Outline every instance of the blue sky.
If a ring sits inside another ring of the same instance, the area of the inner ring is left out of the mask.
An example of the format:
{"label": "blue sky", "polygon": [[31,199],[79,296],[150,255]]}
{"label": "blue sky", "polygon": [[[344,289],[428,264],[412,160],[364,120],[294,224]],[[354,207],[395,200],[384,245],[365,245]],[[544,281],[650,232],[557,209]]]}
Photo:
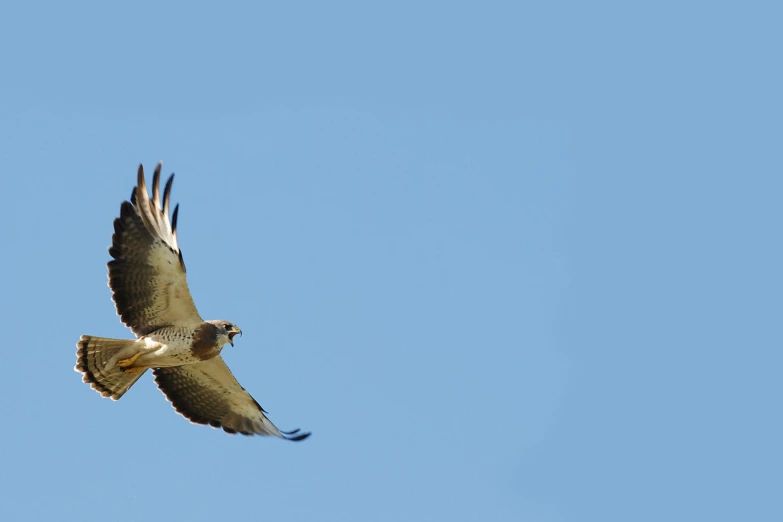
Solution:
{"label": "blue sky", "polygon": [[[12,521],[107,519],[115,520],[460,521],[486,520],[541,521],[780,520],[783,424],[780,420],[781,231],[783,84],[779,65],[781,8],[773,2],[546,2],[397,2],[386,5],[340,1],[291,5],[167,3],[19,3],[1,7],[0,145],[4,185],[1,313],[5,320],[4,375],[0,383],[2,470],[0,474],[0,519]],[[151,170],[158,160],[177,175],[172,199],[181,203],[179,229],[192,292],[203,317],[229,319],[242,327],[245,336],[223,353],[232,370],[280,428],[313,431],[305,443],[239,437],[189,423],[174,412],[147,375],[118,403],[100,398],[72,371],[79,335],[130,336],[115,314],[106,283],[107,248],[121,201],[129,196],[140,161]]]}

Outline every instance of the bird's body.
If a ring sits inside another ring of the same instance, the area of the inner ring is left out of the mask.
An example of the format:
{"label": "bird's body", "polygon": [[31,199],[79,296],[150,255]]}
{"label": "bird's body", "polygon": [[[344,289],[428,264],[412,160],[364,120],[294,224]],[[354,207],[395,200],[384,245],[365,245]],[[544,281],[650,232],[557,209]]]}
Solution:
{"label": "bird's body", "polygon": [[113,259],[109,264],[109,284],[118,313],[123,321],[136,335],[136,339],[122,340],[83,335],[78,344],[76,371],[83,373],[83,379],[104,396],[118,401],[147,369],[153,369],[156,382],[178,412],[194,422],[220,427],[230,433],[273,435],[292,440],[301,440],[310,435],[279,431],[266,417],[262,408],[237,382],[219,354],[241,329],[227,320],[202,320],[188,290],[184,261],[177,242],[176,227],[178,206],[169,220],[169,200],[173,174],[169,179],[160,198],[160,163],[153,176],[153,196],[149,198],[142,166],[130,201],[122,202],[120,216],[114,222],[115,231],[109,252]]}
{"label": "bird's body", "polygon": [[205,322],[194,330],[188,327],[166,326],[139,338],[135,342],[124,347],[111,357],[107,363],[105,369],[110,370],[116,366],[119,361],[134,359],[131,363],[123,367],[124,371],[142,371],[150,368],[169,367],[175,367],[200,362],[219,355],[223,347],[228,341],[228,337],[223,333],[221,340],[218,327],[209,322]]}

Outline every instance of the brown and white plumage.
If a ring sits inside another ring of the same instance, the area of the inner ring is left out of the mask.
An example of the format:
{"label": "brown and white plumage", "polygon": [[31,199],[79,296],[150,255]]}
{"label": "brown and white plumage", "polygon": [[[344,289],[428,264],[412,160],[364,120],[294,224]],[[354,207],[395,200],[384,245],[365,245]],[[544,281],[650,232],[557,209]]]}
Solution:
{"label": "brown and white plumage", "polygon": [[159,187],[161,166],[160,163],[153,174],[153,198],[149,198],[142,165],[138,171],[138,182],[132,194],[132,202],[122,202],[120,217],[114,220],[115,231],[109,253],[114,259],[108,263],[109,281],[117,311],[123,322],[138,336],[144,335],[163,325],[177,325],[195,327],[203,322],[195,306],[187,285],[185,265],[177,241],[176,228],[179,205],[175,207],[171,222],[168,217],[171,188],[174,176],[170,176],[163,193],[162,207]]}
{"label": "brown and white plumage", "polygon": [[299,429],[292,432],[282,432],[268,420],[263,409],[239,384],[222,358],[218,356],[201,363],[176,367],[156,368],[153,373],[157,384],[178,412],[195,423],[208,424],[214,427],[221,427],[229,433],[254,434],[282,436],[291,440],[300,440],[308,437],[309,433],[297,435]]}
{"label": "brown and white plumage", "polygon": [[160,163],[153,176],[151,199],[148,193],[142,165],[138,171],[138,180],[130,201],[122,202],[120,216],[114,222],[114,234],[109,252],[113,259],[108,263],[109,281],[118,315],[136,336],[135,340],[111,339],[84,335],[78,343],[76,371],[83,373],[83,379],[104,396],[118,401],[148,368],[154,369],[155,381],[179,413],[194,422],[223,428],[228,433],[271,435],[297,441],[309,437],[309,433],[279,431],[264,414],[264,410],[238,383],[220,355],[221,349],[242,331],[230,322],[221,320],[204,321],[199,314],[188,289],[185,266],[177,240],[178,205],[169,220],[170,195],[173,175],[168,179],[161,198],[160,187]]}

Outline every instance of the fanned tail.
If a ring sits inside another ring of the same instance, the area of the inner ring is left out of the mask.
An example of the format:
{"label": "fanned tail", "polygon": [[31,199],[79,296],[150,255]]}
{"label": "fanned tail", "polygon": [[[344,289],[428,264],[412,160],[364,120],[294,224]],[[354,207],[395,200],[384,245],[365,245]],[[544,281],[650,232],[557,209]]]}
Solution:
{"label": "fanned tail", "polygon": [[137,380],[144,374],[146,370],[133,373],[127,373],[115,364],[106,365],[114,356],[118,355],[123,349],[130,348],[138,341],[96,337],[83,335],[78,343],[77,360],[75,371],[82,373],[84,382],[89,384],[104,397],[109,397],[114,400],[120,399]]}

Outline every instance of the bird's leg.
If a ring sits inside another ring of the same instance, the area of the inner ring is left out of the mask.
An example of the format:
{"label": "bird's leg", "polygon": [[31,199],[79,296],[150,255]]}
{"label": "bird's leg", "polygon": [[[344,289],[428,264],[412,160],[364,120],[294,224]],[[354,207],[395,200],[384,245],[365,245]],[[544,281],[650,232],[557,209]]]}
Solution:
{"label": "bird's leg", "polygon": [[130,368],[135,362],[142,354],[142,352],[139,352],[134,355],[128,358],[117,361],[116,365],[123,369],[127,372],[134,373],[130,370],[135,370],[140,371],[140,369]]}
{"label": "bird's leg", "polygon": [[122,368],[123,372],[126,374],[132,374],[141,372],[145,370],[146,368],[142,366],[140,367],[130,367]]}

